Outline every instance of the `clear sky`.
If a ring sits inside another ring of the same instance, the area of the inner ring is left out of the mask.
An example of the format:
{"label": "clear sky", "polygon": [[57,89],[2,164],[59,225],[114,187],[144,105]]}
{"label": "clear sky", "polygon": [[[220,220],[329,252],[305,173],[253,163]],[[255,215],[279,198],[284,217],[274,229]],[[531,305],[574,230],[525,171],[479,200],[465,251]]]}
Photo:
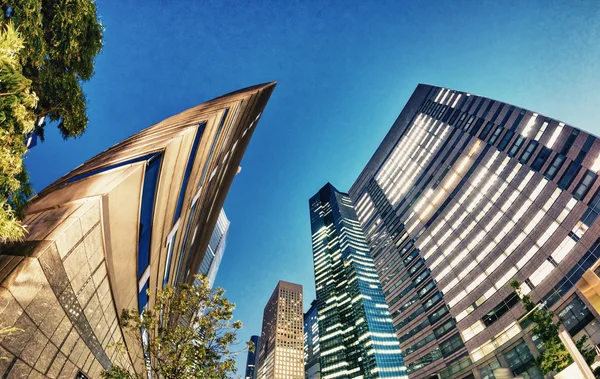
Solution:
{"label": "clear sky", "polygon": [[[80,139],[63,142],[53,126],[46,133],[47,141],[32,150],[26,160],[34,186],[38,191],[87,159],[140,130],[182,110],[241,87],[277,79],[278,84],[258,126],[242,162],[242,171],[235,179],[224,207],[232,223],[228,243],[216,284],[226,288],[229,299],[238,304],[235,316],[246,324],[240,336],[247,340],[251,334],[260,334],[263,307],[279,279],[303,284],[306,310],[315,296],[308,205],[308,199],[329,181],[340,190],[347,191],[393,123],[418,82],[458,89],[522,106],[600,135],[600,2],[596,0],[574,1],[420,1],[398,0],[373,2],[365,1],[155,1],[97,1],[100,14],[105,27],[105,47],[96,60],[96,75],[85,87],[89,103],[89,129]],[[239,361],[240,369],[245,361],[245,354]]]}

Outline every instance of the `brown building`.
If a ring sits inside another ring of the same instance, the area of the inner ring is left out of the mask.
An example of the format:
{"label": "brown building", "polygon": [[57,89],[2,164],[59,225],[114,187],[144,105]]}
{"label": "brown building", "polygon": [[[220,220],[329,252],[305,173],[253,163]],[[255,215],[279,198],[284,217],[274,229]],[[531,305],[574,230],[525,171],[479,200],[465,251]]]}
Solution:
{"label": "brown building", "polygon": [[279,281],[272,295],[264,309],[259,360],[258,379],[304,379],[304,353],[302,285],[281,281]]}
{"label": "brown building", "polygon": [[[593,292],[589,289],[590,301],[575,284],[600,257],[600,140],[595,136],[558,120],[506,103],[460,91],[419,84],[385,138],[349,191],[368,243],[393,321],[410,378],[492,378],[494,370],[501,367],[528,378],[543,378],[534,360],[542,345],[531,332],[532,325],[525,320],[519,297],[510,284],[514,279],[521,283],[520,289],[561,316],[565,328],[575,340],[586,334],[594,345],[600,344],[600,315],[594,305]],[[592,271],[585,277],[594,285]]]}
{"label": "brown building", "polygon": [[[198,270],[223,203],[250,138],[275,85],[268,83],[233,92],[190,109],[150,127],[99,154],[50,185],[33,198],[26,212],[27,236],[22,243],[4,245],[0,249],[0,327],[15,327],[23,330],[0,338],[0,375],[4,378],[58,377],[73,378],[79,373],[96,379],[102,371],[117,363],[143,374],[144,369],[141,343],[124,334],[117,323],[121,309],[139,309],[153,305],[156,288],[179,281],[191,281]],[[127,350],[117,352],[112,345],[123,341]]]}

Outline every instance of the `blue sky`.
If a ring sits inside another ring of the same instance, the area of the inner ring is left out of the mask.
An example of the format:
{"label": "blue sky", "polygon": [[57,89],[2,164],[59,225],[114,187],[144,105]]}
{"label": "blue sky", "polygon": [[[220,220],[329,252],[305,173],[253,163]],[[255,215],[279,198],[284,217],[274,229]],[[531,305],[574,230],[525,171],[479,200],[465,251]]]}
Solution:
{"label": "blue sky", "polygon": [[96,76],[84,86],[90,106],[88,131],[78,139],[64,142],[52,126],[46,132],[47,141],[31,151],[26,160],[33,184],[38,191],[85,160],[146,127],[180,111],[233,90],[262,82],[279,81],[242,162],[242,171],[234,182],[224,207],[232,223],[226,252],[215,284],[226,287],[229,299],[238,304],[235,316],[245,323],[241,339],[260,333],[263,307],[279,279],[303,284],[306,309],[315,295],[307,199],[328,181],[341,190],[348,189],[387,132],[418,82],[458,89],[526,107],[600,135],[600,4],[597,0],[575,1],[378,1],[276,1],[272,2],[210,1],[119,1],[99,1],[98,8],[106,29],[104,49],[96,60]]}

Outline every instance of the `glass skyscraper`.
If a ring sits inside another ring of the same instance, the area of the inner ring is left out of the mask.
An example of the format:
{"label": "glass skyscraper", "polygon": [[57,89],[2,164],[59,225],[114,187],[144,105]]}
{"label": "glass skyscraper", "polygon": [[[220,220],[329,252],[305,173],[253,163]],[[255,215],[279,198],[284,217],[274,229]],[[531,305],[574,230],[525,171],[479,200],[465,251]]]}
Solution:
{"label": "glass skyscraper", "polygon": [[259,359],[259,355],[258,353],[260,349],[260,336],[253,335],[250,340],[254,345],[254,351],[248,351],[246,364],[245,379],[257,379],[258,367]]}
{"label": "glass skyscraper", "polygon": [[320,367],[319,363],[320,351],[320,347],[318,325],[318,314],[316,300],[312,302],[310,309],[304,314],[304,358],[306,379],[320,379]]}
{"label": "glass skyscraper", "polygon": [[600,343],[598,319],[587,307],[575,285],[582,275],[600,256],[600,223],[597,216],[600,212],[600,196],[598,174],[600,167],[600,139],[559,121],[522,108],[463,92],[426,85],[419,85],[389,132],[349,191],[383,288],[410,378],[493,378],[493,369],[501,367],[510,368],[513,374],[531,378],[541,378],[534,360],[541,346],[530,332],[531,326],[522,320],[524,313],[517,295],[510,285],[511,280],[520,281],[522,290],[563,316],[565,328],[577,339],[586,333],[594,344]]}
{"label": "glass skyscraper", "polygon": [[319,318],[320,362],[322,378],[406,378],[406,370],[383,292],[360,225],[350,197],[346,194],[337,191],[329,182],[315,195],[309,201],[318,314]]}
{"label": "glass skyscraper", "polygon": [[199,273],[208,277],[210,287],[213,286],[224,252],[226,245],[227,234],[229,230],[230,222],[227,218],[225,212],[222,208],[212,234],[206,251],[199,270]]}

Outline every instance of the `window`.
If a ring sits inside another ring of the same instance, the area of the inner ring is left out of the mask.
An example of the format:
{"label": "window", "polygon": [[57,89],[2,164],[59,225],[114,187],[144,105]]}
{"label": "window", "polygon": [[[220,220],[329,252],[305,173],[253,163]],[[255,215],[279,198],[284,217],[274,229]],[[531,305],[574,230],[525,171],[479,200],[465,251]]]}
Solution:
{"label": "window", "polygon": [[205,121],[198,126],[190,152],[187,163],[186,168],[179,195],[176,209],[174,218],[174,222],[176,222],[180,215],[187,186],[191,173],[195,159],[198,147],[206,125]]}
{"label": "window", "polygon": [[572,336],[576,335],[580,331],[592,321],[594,320],[594,317],[579,297],[575,297],[575,299],[564,308],[559,314],[565,327]]}
{"label": "window", "polygon": [[575,162],[571,162],[569,166],[566,171],[565,171],[558,184],[558,186],[562,189],[567,189],[571,184],[573,180],[577,174],[580,168],[579,164]]}
{"label": "window", "polygon": [[566,142],[563,146],[561,150],[561,154],[566,155],[567,155],[569,151],[577,137],[579,133],[578,129],[573,129]]}
{"label": "window", "polygon": [[551,164],[546,171],[545,176],[547,178],[550,180],[554,179],[562,164],[565,160],[565,156],[560,154],[558,154],[554,159]]}
{"label": "window", "polygon": [[523,368],[527,366],[534,361],[534,359],[527,346],[525,342],[521,342],[518,346],[504,354],[505,357],[512,371],[514,372],[518,370]]}
{"label": "window", "polygon": [[522,145],[525,140],[525,138],[524,137],[519,135],[513,144],[511,148],[508,153],[508,154],[510,157],[514,157]]}
{"label": "window", "polygon": [[491,129],[494,125],[494,123],[490,121],[490,122],[487,123],[479,137],[480,139],[485,140]]}
{"label": "window", "polygon": [[499,359],[494,358],[487,364],[479,368],[480,377],[483,379],[495,379],[494,373],[493,373],[495,369],[501,368],[501,366],[498,360]]}
{"label": "window", "polygon": [[437,292],[423,304],[423,307],[427,310],[429,309],[439,302],[442,298],[442,296],[440,292]]}
{"label": "window", "polygon": [[437,338],[439,338],[444,335],[449,331],[455,329],[455,323],[454,319],[451,319],[446,322],[434,330],[434,332]]}
{"label": "window", "polygon": [[428,343],[434,340],[435,340],[435,334],[431,333],[420,340],[416,343],[403,350],[403,356],[407,356],[417,350],[424,346]]}
{"label": "window", "polygon": [[545,146],[543,146],[532,165],[532,169],[537,170],[535,171],[540,171],[543,166],[550,155],[551,153],[551,149]]}
{"label": "window", "polygon": [[491,325],[501,317],[507,312],[515,305],[519,303],[519,299],[518,295],[514,292],[512,292],[495,307],[489,312],[481,319],[485,326],[487,327]]}
{"label": "window", "polygon": [[440,344],[440,349],[445,358],[458,350],[464,346],[464,345],[460,336],[460,334],[456,334]]}
{"label": "window", "polygon": [[461,128],[467,115],[466,111],[465,113],[462,114],[459,120],[456,125],[457,128]]}
{"label": "window", "polygon": [[483,124],[485,120],[483,118],[479,118],[474,125],[472,130],[471,133],[471,134],[475,136],[476,135]]}
{"label": "window", "polygon": [[503,129],[501,126],[498,126],[491,137],[490,136],[489,144],[492,145],[494,144],[501,133],[502,133]]}
{"label": "window", "polygon": [[435,324],[438,321],[445,315],[448,313],[448,309],[446,305],[441,305],[443,306],[428,316],[428,318],[431,324]]}
{"label": "window", "polygon": [[589,151],[592,145],[595,140],[595,137],[589,134],[582,148],[578,154],[575,160],[577,163],[581,164],[586,155]]}
{"label": "window", "polygon": [[577,186],[575,190],[573,195],[576,199],[581,200],[585,197],[598,175],[588,169]]}
{"label": "window", "polygon": [[463,130],[467,131],[475,118],[475,116],[471,115],[464,127]]}
{"label": "window", "polygon": [[161,154],[156,154],[147,161],[143,184],[141,203],[140,216],[138,251],[138,279],[142,277],[150,262],[150,248],[152,224],[156,190],[160,170],[161,158]]}
{"label": "window", "polygon": [[520,158],[520,162],[523,164],[526,164],[538,145],[538,141],[531,141],[527,146],[525,150],[522,154]]}
{"label": "window", "polygon": [[458,109],[456,109],[452,115],[449,122],[448,121],[449,125],[454,125],[458,117],[458,115],[462,112]]}
{"label": "window", "polygon": [[502,151],[505,149],[513,135],[514,135],[514,131],[510,130],[508,130],[505,134],[498,146],[498,150]]}

